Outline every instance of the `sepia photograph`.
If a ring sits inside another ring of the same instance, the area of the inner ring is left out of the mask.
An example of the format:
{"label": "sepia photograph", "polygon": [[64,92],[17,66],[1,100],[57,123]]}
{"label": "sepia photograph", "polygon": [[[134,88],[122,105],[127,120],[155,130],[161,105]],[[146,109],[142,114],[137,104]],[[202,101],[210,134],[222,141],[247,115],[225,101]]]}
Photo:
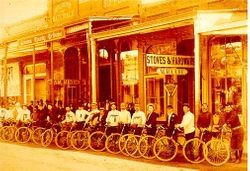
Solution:
{"label": "sepia photograph", "polygon": [[140,171],[248,171],[248,121],[249,115],[248,106],[250,97],[248,91],[249,74],[248,67],[248,0],[0,0],[0,171]]}

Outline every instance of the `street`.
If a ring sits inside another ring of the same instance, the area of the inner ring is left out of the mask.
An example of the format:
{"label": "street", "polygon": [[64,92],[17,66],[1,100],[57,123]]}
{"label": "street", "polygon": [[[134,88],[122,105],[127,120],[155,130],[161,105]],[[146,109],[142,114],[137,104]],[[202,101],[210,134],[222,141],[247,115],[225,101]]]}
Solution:
{"label": "street", "polygon": [[14,143],[0,142],[0,171],[27,171],[34,170],[39,171],[43,170],[50,171],[67,171],[85,170],[96,171],[108,171],[113,170],[128,171],[141,171],[139,170],[148,171],[159,170],[184,171],[207,170],[219,170],[236,171],[240,170],[242,171],[247,170],[247,161],[245,160],[240,164],[228,163],[220,167],[215,167],[211,166],[205,162],[201,164],[190,164],[178,158],[178,162],[175,160],[171,162],[166,163],[156,160],[134,159],[120,155],[112,155],[106,152],[99,153],[89,150],[82,152],[83,151],[66,150],[66,151],[53,148],[43,148],[39,146],[35,146],[34,144],[23,144],[25,145]]}

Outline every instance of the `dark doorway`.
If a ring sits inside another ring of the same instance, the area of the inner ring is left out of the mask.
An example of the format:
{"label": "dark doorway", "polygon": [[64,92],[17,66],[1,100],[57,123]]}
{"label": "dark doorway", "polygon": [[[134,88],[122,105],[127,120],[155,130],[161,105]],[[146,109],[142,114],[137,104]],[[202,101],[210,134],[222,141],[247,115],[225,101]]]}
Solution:
{"label": "dark doorway", "polygon": [[111,97],[111,90],[110,73],[110,66],[108,65],[104,66],[100,66],[99,71],[99,86],[100,102],[104,102],[106,99],[110,99]]}

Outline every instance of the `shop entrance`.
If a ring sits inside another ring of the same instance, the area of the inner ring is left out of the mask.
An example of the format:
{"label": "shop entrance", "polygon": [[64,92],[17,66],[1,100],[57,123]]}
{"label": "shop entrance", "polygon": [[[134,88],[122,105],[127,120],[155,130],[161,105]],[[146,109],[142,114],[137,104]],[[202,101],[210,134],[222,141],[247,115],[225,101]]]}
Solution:
{"label": "shop entrance", "polygon": [[100,66],[99,71],[99,94],[100,102],[103,102],[108,99],[111,99],[111,88],[110,71],[110,65],[103,65],[105,66]]}
{"label": "shop entrance", "polygon": [[71,104],[75,104],[73,105],[77,104],[78,96],[78,86],[74,85],[70,85],[72,86],[66,86],[66,97],[65,101],[67,105]]}

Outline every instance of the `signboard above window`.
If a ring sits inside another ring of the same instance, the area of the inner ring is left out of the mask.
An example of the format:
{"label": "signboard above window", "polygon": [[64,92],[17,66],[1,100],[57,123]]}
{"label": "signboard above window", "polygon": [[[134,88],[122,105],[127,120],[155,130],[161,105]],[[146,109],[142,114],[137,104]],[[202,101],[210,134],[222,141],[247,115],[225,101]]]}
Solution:
{"label": "signboard above window", "polygon": [[190,56],[174,55],[164,55],[150,54],[146,54],[146,66],[149,67],[168,67],[185,68],[194,68],[194,57]]}

